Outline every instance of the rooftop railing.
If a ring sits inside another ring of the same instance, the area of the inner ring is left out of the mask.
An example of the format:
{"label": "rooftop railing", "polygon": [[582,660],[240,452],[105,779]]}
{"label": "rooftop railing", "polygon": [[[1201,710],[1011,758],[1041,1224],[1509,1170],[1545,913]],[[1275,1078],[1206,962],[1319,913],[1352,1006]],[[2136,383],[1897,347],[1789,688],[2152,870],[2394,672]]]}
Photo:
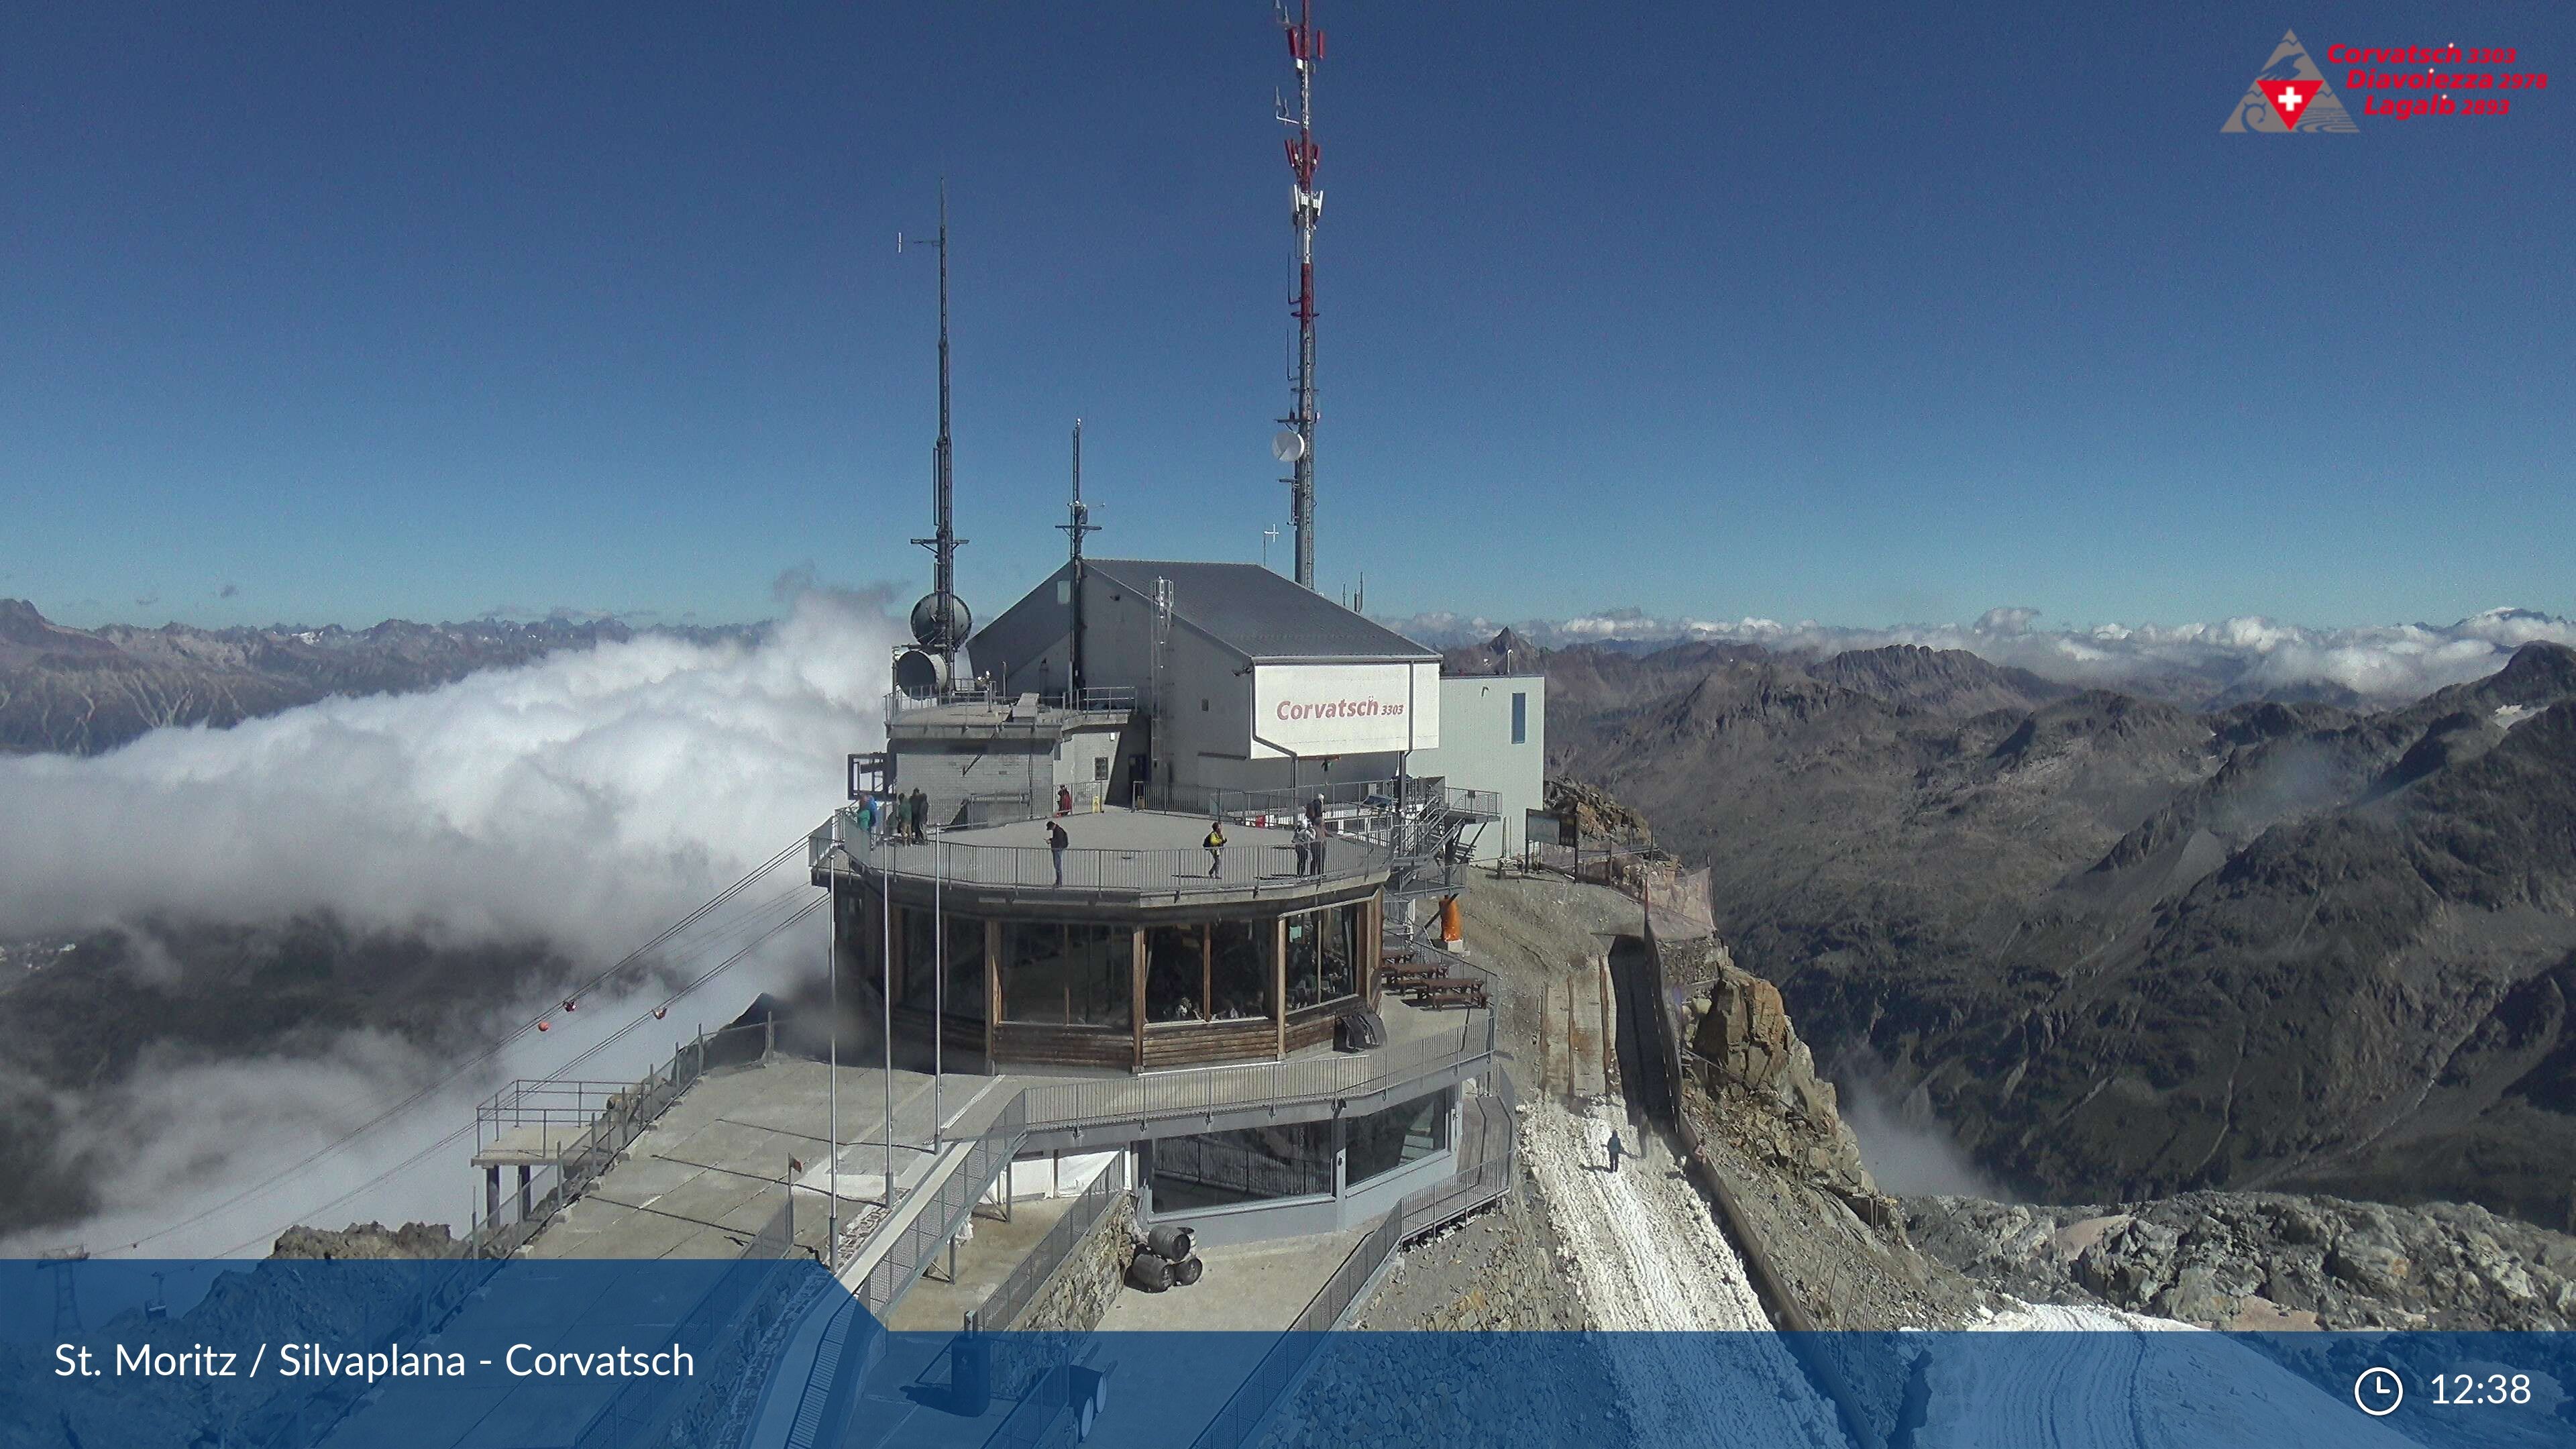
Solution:
{"label": "rooftop railing", "polygon": [[1451,787],[1438,777],[1338,782],[1290,789],[1206,792],[1200,803],[1208,813],[1239,821],[1292,820],[1321,795],[1328,820],[1358,815],[1389,823],[1439,813],[1489,819],[1500,818],[1499,792]]}
{"label": "rooftop railing", "polygon": [[1059,852],[1042,845],[990,845],[936,833],[918,844],[863,830],[853,812],[844,808],[809,838],[809,867],[815,871],[879,870],[916,880],[941,880],[961,887],[1045,890],[1134,898],[1214,894],[1234,896],[1307,892],[1323,886],[1383,878],[1391,863],[1385,848],[1362,838],[1335,836],[1327,840],[1322,868],[1301,871],[1300,853],[1292,846],[1237,841],[1214,851],[1199,845],[1175,848],[1069,847]]}
{"label": "rooftop railing", "polygon": [[[944,705],[1009,705],[1024,697],[1005,691],[984,680],[958,682],[934,694],[914,694],[899,690],[888,693],[885,705],[889,714]],[[1140,699],[1135,687],[1089,687],[1077,692],[1038,692],[1030,697],[1041,709],[1082,712],[1125,712],[1135,710]]]}

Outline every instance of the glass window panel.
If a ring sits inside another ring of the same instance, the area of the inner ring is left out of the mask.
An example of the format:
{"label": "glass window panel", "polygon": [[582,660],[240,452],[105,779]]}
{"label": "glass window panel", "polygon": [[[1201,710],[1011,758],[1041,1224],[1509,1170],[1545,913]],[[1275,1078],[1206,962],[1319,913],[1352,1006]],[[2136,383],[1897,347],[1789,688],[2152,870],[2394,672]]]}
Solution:
{"label": "glass window panel", "polygon": [[1318,1004],[1321,1000],[1321,934],[1318,913],[1309,912],[1285,917],[1288,1008],[1292,1011]]}
{"label": "glass window panel", "polygon": [[1273,1014],[1272,995],[1273,975],[1269,947],[1270,922],[1219,921],[1212,925],[1215,1020],[1269,1019]]}
{"label": "glass window panel", "polygon": [[1206,1019],[1202,1003],[1209,963],[1202,953],[1206,928],[1196,925],[1177,927],[1152,927],[1146,932],[1148,1022],[1192,1021]]}
{"label": "glass window panel", "polygon": [[986,1015],[986,931],[983,919],[950,914],[946,919],[946,950],[949,974],[944,1007],[948,1015],[982,1021]]}
{"label": "glass window panel", "polygon": [[1352,995],[1357,991],[1356,932],[1360,911],[1356,905],[1346,904],[1326,908],[1317,914],[1321,936],[1321,963],[1322,997],[1328,1001]]}
{"label": "glass window panel", "polygon": [[1345,1173],[1347,1184],[1357,1185],[1440,1151],[1448,1120],[1446,1094],[1436,1093],[1349,1121]]}
{"label": "glass window panel", "polygon": [[935,948],[932,914],[926,910],[898,907],[899,929],[902,935],[902,975],[900,1001],[908,1007],[929,1010],[933,1003]]}
{"label": "glass window panel", "polygon": [[1045,1024],[1061,1024],[1067,1019],[1065,1011],[1067,993],[1063,930],[1060,924],[1007,920],[1002,923],[1002,1013],[1005,1020]]}
{"label": "glass window panel", "polygon": [[934,1008],[934,989],[939,946],[936,930],[944,919],[946,957],[948,964],[944,1009],[949,1015],[981,1020],[984,1016],[984,921],[951,913],[936,917],[930,910],[897,908],[903,939],[901,1001],[905,1006],[927,1011]]}
{"label": "glass window panel", "polygon": [[1132,1025],[1131,938],[1128,928],[1096,925],[1005,921],[1003,925],[1003,1007],[1005,1020],[1042,1024],[1070,1024],[1123,1027]]}
{"label": "glass window panel", "polygon": [[1152,1145],[1152,1195],[1157,1214],[1295,1197],[1330,1195],[1334,1174],[1331,1122],[1315,1122],[1161,1139]]}

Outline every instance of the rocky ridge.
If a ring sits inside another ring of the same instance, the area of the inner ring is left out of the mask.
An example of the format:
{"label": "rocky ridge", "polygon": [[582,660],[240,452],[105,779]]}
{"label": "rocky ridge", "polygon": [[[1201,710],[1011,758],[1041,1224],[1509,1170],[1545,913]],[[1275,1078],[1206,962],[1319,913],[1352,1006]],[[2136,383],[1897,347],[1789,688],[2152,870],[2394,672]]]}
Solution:
{"label": "rocky ridge", "polygon": [[1643,655],[1587,647],[1548,654],[1551,772],[1595,782],[1655,822],[1658,845],[1709,871],[1719,931],[1744,969],[1775,984],[1822,1057],[1879,1075],[1912,1118],[1945,1125],[1981,1168],[2036,1201],[2142,1200],[2205,1189],[2319,1191],[2390,1201],[2467,1200],[2542,1224],[2567,1222],[2576,1149],[2576,821],[2576,650],[2534,642],[2493,675],[2375,715],[2316,701],[2255,701],[2205,713],[2102,690],[2070,692],[1961,654],[1903,648],[1807,662],[1737,646],[1687,645]]}
{"label": "rocky ridge", "polygon": [[2412,1329],[2565,1331],[2576,1321],[2576,1238],[2502,1218],[2474,1205],[2433,1204],[2411,1209],[2334,1198],[2262,1193],[2202,1192],[2137,1204],[2033,1207],[1954,1197],[1909,1198],[1904,1205],[1912,1239],[1923,1251],[1973,1279],[2030,1302],[2104,1306],[2235,1331]]}
{"label": "rocky ridge", "polygon": [[336,625],[209,629],[169,624],[153,630],[119,624],[86,631],[54,624],[24,600],[0,599],[0,752],[99,753],[156,728],[200,724],[223,727],[331,696],[413,692],[452,682],[483,669],[527,664],[554,652],[628,640],[643,632],[664,632],[699,641],[748,637],[754,628],[681,626],[642,631],[616,618],[487,619],[431,624],[389,620],[359,631]]}
{"label": "rocky ridge", "polygon": [[333,1231],[298,1225],[283,1230],[274,1242],[269,1257],[282,1260],[340,1260],[437,1259],[452,1255],[458,1244],[449,1225],[411,1222],[394,1229],[372,1221]]}

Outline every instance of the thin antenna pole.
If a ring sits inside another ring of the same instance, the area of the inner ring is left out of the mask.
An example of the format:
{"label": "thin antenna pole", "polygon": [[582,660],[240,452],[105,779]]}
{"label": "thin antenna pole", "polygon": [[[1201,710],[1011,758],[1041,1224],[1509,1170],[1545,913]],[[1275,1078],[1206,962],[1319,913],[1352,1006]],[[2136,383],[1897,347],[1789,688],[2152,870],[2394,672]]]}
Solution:
{"label": "thin antenna pole", "polygon": [[1069,523],[1056,526],[1069,534],[1069,596],[1072,626],[1067,701],[1068,708],[1080,708],[1083,685],[1085,645],[1083,587],[1085,570],[1083,537],[1100,529],[1088,522],[1088,506],[1082,498],[1082,419],[1075,419],[1072,432],[1072,492]]}
{"label": "thin antenna pole", "polygon": [[1312,23],[1312,0],[1300,0],[1293,19],[1285,1],[1279,0],[1276,15],[1287,37],[1297,81],[1296,111],[1292,116],[1282,104],[1277,118],[1296,130],[1285,146],[1295,183],[1292,189],[1292,222],[1297,236],[1298,292],[1294,312],[1300,329],[1293,414],[1280,420],[1296,432],[1302,444],[1293,463],[1290,484],[1290,511],[1295,533],[1295,583],[1314,589],[1314,460],[1316,319],[1313,255],[1313,240],[1324,199],[1314,180],[1320,153],[1312,138],[1313,72],[1324,51],[1324,35]]}

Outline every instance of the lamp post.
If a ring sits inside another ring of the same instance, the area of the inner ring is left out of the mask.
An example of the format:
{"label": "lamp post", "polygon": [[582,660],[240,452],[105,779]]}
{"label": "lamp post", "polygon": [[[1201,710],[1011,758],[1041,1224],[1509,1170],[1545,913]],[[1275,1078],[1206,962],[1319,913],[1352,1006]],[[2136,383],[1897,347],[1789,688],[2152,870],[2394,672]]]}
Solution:
{"label": "lamp post", "polygon": [[884,1207],[890,1218],[893,1210],[896,1167],[894,1136],[894,1108],[891,1014],[891,927],[890,870],[880,866],[881,899],[880,921],[883,934],[881,949],[881,983],[883,1070],[881,1074],[884,1090],[884,1131],[886,1142],[886,1169],[884,1183]]}
{"label": "lamp post", "polygon": [[940,911],[940,883],[948,879],[948,841],[940,841],[940,849],[930,857],[930,1150],[940,1151],[940,1072],[945,1066],[945,1057],[939,1053],[948,1038],[948,919]]}
{"label": "lamp post", "polygon": [[827,938],[826,970],[829,1027],[828,1062],[830,1074],[830,1142],[827,1154],[827,1186],[829,1197],[825,1259],[828,1271],[838,1272],[838,1161],[839,1143],[837,1044],[840,1021],[837,1004],[838,906],[837,879],[827,875],[831,923]]}

